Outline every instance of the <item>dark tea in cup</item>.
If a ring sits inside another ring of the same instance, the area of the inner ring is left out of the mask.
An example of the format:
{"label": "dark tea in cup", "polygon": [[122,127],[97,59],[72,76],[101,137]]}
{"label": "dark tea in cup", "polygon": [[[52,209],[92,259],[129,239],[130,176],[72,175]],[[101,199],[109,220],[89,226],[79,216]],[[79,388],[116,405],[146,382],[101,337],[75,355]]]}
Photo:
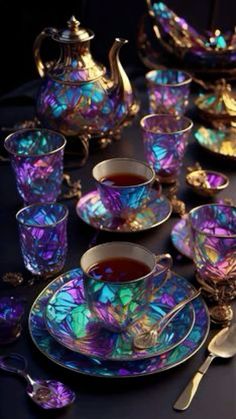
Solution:
{"label": "dark tea in cup", "polygon": [[104,281],[115,282],[128,282],[142,277],[150,273],[150,267],[143,262],[129,258],[123,257],[115,258],[115,257],[100,261],[95,264],[88,269],[88,275],[98,280],[100,279]]}
{"label": "dark tea in cup", "polygon": [[111,186],[128,186],[139,185],[146,182],[148,180],[145,177],[140,175],[128,173],[115,173],[117,174],[112,174],[101,179],[101,182]]}

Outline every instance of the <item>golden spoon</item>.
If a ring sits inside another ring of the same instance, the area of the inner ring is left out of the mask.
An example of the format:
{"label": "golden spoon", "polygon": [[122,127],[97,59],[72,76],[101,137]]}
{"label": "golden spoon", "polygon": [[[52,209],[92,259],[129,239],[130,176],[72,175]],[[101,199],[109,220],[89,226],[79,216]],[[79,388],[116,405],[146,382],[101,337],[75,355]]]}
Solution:
{"label": "golden spoon", "polygon": [[199,296],[201,292],[201,288],[197,291],[191,295],[187,298],[181,301],[175,306],[165,315],[159,320],[147,331],[137,334],[134,338],[133,343],[135,348],[140,350],[149,348],[155,346],[157,343],[158,338],[166,327],[173,319],[187,304]]}
{"label": "golden spoon", "polygon": [[211,363],[215,357],[228,358],[233,357],[236,353],[236,323],[230,327],[231,328],[227,327],[223,329],[213,337],[208,346],[209,355],[200,367],[178,398],[173,407],[176,410],[185,410],[189,407],[194,396],[203,377],[207,371]]}

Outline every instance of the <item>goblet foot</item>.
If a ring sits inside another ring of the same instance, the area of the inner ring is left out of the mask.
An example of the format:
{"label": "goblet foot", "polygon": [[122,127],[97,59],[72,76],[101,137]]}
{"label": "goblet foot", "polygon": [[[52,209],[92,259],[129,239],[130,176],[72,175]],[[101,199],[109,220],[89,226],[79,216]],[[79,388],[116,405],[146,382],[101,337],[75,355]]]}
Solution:
{"label": "goblet foot", "polygon": [[226,325],[232,321],[233,317],[233,311],[230,305],[224,304],[219,304],[210,308],[209,311],[212,322],[218,324],[222,325]]}
{"label": "goblet foot", "polygon": [[198,282],[202,287],[203,293],[210,301],[215,301],[216,304],[210,307],[209,311],[212,322],[218,324],[222,325],[226,325],[232,321],[233,317],[233,311],[228,301],[233,299],[235,296],[235,281],[232,281],[232,283],[228,283],[227,281],[222,281],[219,283],[207,280],[201,278],[199,274],[196,274],[196,278]]}

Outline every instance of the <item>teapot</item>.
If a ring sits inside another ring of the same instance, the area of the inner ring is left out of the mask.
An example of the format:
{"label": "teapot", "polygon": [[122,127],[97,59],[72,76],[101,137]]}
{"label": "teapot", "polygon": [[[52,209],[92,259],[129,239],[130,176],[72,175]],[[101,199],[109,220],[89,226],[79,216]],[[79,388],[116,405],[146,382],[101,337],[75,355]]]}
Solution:
{"label": "teapot", "polygon": [[[129,41],[124,39],[116,38],[109,52],[110,72],[110,78],[105,67],[94,60],[90,52],[90,40],[94,39],[94,34],[91,30],[82,28],[78,20],[73,15],[67,23],[67,29],[61,30],[53,28],[45,28],[36,38],[33,49],[36,64],[39,74],[43,78],[38,94],[36,105],[37,115],[43,126],[56,130],[67,136],[99,136],[118,130],[131,115],[136,113],[138,106],[135,102],[131,85],[129,79],[122,66],[119,59],[119,52],[121,47]],[[44,64],[41,58],[40,52],[42,41],[46,38],[50,38],[61,46],[61,52],[59,60]]]}

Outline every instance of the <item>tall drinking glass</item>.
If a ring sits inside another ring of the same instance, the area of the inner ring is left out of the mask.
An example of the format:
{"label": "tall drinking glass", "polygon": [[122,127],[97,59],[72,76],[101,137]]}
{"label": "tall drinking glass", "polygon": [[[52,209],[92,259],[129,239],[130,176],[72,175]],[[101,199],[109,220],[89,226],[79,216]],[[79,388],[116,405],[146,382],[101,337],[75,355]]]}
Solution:
{"label": "tall drinking glass", "polygon": [[63,173],[63,160],[64,150],[66,143],[64,136],[59,133],[45,129],[22,129],[10,135],[6,138],[4,143],[6,150],[10,153],[12,166],[15,172],[17,188],[19,193],[23,200],[25,205],[42,202],[55,202],[60,193]]}

